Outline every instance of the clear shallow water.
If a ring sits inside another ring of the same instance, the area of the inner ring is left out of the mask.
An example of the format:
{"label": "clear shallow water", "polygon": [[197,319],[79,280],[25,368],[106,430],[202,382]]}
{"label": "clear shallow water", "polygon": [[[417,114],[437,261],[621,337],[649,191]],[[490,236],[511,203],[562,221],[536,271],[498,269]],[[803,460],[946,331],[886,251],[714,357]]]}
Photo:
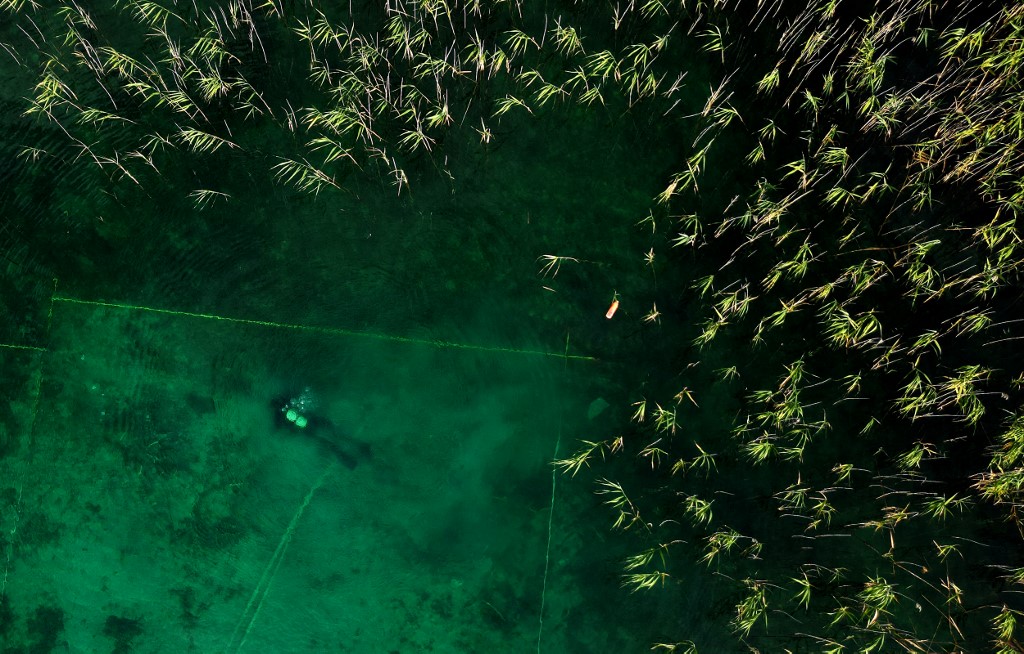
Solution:
{"label": "clear shallow water", "polygon": [[[32,447],[17,475],[24,526],[40,542],[18,550],[18,564],[7,589],[15,607],[53,596],[66,608],[65,636],[77,651],[103,651],[104,639],[95,629],[111,613],[139,618],[159,648],[202,651],[337,651],[386,651],[390,647],[446,651],[496,647],[495,639],[531,642],[543,572],[549,480],[546,470],[563,416],[585,411],[567,390],[563,362],[546,358],[460,351],[356,337],[282,336],[272,330],[77,306],[59,306],[55,315]],[[270,399],[291,388],[300,370],[313,384],[322,406],[317,415],[335,424],[316,433],[339,443],[367,443],[351,470],[315,438],[276,423]]]}

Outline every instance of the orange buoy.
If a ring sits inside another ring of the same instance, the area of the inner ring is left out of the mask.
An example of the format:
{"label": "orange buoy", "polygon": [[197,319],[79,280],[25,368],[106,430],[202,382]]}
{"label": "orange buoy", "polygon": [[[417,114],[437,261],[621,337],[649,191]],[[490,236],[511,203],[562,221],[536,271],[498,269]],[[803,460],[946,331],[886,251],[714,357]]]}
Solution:
{"label": "orange buoy", "polygon": [[611,319],[616,312],[619,306],[619,300],[614,298],[605,315],[606,319]]}

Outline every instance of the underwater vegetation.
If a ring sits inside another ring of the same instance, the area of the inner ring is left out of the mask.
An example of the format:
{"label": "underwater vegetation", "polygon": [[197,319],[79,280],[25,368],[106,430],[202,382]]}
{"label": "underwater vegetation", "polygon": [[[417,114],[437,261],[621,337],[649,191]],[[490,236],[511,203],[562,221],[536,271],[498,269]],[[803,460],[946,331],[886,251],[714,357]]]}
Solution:
{"label": "underwater vegetation", "polygon": [[[634,552],[614,570],[629,591],[655,593],[698,576],[712,579],[728,636],[740,651],[888,652],[1024,651],[1018,621],[1024,616],[1021,496],[1024,472],[1022,249],[1017,217],[1024,208],[1024,3],[921,0],[858,2],[851,0],[622,0],[537,4],[504,0],[335,3],[238,0],[205,3],[124,0],[96,10],[74,2],[1,0],[0,55],[13,70],[8,83],[25,85],[20,111],[35,130],[19,150],[20,161],[93,181],[115,196],[160,190],[168,175],[187,171],[195,186],[183,192],[197,211],[238,202],[244,190],[215,185],[218,169],[245,166],[256,177],[320,199],[369,177],[386,193],[411,194],[428,174],[459,185],[448,166],[448,150],[496,147],[524,124],[553,114],[629,120],[670,136],[674,159],[645,215],[627,216],[643,243],[631,266],[611,272],[578,256],[573,242],[535,253],[543,282],[557,292],[587,275],[616,280],[609,325],[629,321],[642,337],[609,341],[584,330],[572,336],[581,347],[600,342],[627,402],[555,466],[595,490],[596,506],[574,517],[574,524],[606,520]],[[683,628],[650,645],[655,651],[710,652]],[[143,625],[112,615],[106,633],[126,652]],[[44,615],[38,631],[60,633],[60,617]]]}

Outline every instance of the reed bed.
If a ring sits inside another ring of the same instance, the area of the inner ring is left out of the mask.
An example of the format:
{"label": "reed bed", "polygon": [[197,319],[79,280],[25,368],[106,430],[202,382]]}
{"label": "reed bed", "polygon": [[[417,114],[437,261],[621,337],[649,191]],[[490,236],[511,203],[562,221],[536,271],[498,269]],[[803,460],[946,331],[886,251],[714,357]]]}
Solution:
{"label": "reed bed", "polygon": [[[4,50],[37,78],[24,114],[63,135],[59,152],[28,146],[23,156],[94,164],[114,185],[158,184],[164,165],[216,166],[239,158],[303,193],[344,192],[349,176],[370,174],[397,193],[412,192],[419,174],[448,174],[445,143],[470,133],[481,149],[514,135],[515,125],[555,112],[596,111],[670,127],[679,138],[678,160],[637,226],[650,240],[636,258],[634,291],[621,302],[652,309],[632,316],[649,336],[644,351],[616,351],[633,386],[632,420],[612,434],[583,435],[578,451],[554,464],[569,475],[591,478],[617,532],[637,550],[620,565],[624,588],[653,593],[695,574],[712,576],[728,597],[727,618],[735,641],[756,651],[882,652],[1020,651],[1024,456],[1021,271],[1024,260],[1017,220],[1024,207],[1024,87],[1024,4],[949,0],[763,2],[662,0],[563,6],[546,14],[519,2],[396,1],[359,7],[244,0],[198,5],[124,0],[109,12],[90,13],[75,3],[5,1],[0,6],[19,29]],[[543,283],[555,285],[560,270],[591,265],[565,251],[540,257]],[[701,638],[685,631],[651,646],[656,651],[697,652]],[[201,181],[189,196],[199,209],[234,197]],[[276,54],[297,40],[309,58],[285,65]]]}

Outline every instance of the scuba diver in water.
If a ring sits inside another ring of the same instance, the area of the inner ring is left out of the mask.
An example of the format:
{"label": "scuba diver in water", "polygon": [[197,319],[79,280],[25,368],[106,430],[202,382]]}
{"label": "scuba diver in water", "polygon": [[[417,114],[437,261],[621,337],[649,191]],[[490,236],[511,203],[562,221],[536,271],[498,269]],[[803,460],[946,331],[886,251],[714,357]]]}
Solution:
{"label": "scuba diver in water", "polygon": [[371,449],[369,444],[343,434],[339,428],[332,421],[316,414],[319,403],[310,388],[306,387],[299,395],[275,399],[272,404],[276,426],[314,442],[324,451],[334,456],[349,469],[354,469],[362,459],[370,459]]}

